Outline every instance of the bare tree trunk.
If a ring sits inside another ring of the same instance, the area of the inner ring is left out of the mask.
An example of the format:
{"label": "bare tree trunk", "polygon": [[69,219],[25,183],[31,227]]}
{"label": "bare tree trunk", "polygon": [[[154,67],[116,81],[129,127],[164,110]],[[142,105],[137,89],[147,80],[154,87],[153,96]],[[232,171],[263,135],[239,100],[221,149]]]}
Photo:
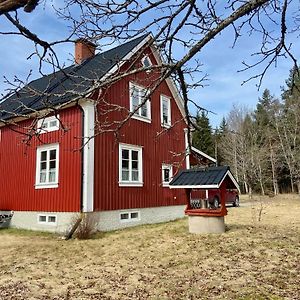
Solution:
{"label": "bare tree trunk", "polygon": [[279,193],[278,183],[276,174],[275,165],[275,161],[273,149],[271,145],[272,144],[268,144],[270,145],[270,157],[272,172],[272,177],[273,187],[274,195],[278,195]]}
{"label": "bare tree trunk", "polygon": [[291,192],[294,193],[294,188],[293,175],[290,170],[290,180],[291,188]]}
{"label": "bare tree trunk", "polygon": [[300,196],[300,180],[297,180],[297,185],[298,193]]}
{"label": "bare tree trunk", "polygon": [[260,161],[258,165],[259,169],[259,179],[261,191],[261,193],[264,197],[265,193],[264,187],[263,183],[262,172]]}

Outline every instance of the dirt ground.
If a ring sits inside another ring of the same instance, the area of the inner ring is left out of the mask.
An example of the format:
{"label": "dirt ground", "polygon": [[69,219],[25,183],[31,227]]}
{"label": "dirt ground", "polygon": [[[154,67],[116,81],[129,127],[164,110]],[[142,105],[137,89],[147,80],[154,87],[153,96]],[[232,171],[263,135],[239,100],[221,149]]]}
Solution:
{"label": "dirt ground", "polygon": [[0,230],[0,299],[241,299],[245,300],[256,299],[300,299],[300,198],[285,195],[273,198],[255,198],[251,203],[246,198],[241,201],[250,204],[237,208],[230,208],[226,218],[227,230],[225,234],[217,235],[193,235],[188,233],[187,219],[162,224],[145,226],[97,235],[93,240],[75,240],[65,241],[54,235],[12,230]]}

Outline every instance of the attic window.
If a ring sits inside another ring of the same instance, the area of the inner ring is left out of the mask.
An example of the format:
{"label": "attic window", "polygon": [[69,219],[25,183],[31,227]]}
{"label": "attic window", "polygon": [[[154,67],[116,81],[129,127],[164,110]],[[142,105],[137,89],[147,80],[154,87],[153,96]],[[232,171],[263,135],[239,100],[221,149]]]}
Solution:
{"label": "attic window", "polygon": [[145,68],[147,68],[152,66],[152,63],[149,57],[148,56],[145,56],[144,58],[143,56],[142,63]]}
{"label": "attic window", "polygon": [[148,91],[146,88],[142,87],[130,82],[129,91],[130,89],[130,111],[135,113],[132,117],[132,118],[149,123],[151,123],[151,111],[150,102],[147,98]]}
{"label": "attic window", "polygon": [[59,130],[59,116],[57,115],[58,116],[53,116],[38,120],[37,126],[37,130],[38,130],[40,134],[46,133],[54,131]]}

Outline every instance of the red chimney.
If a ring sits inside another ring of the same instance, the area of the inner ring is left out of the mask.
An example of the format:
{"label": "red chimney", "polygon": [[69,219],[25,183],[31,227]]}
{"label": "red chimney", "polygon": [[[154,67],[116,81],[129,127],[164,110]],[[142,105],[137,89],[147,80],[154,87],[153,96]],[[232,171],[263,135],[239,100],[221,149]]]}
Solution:
{"label": "red chimney", "polygon": [[95,53],[96,45],[86,39],[81,38],[75,41],[75,62],[76,64],[80,64],[85,60],[95,55]]}

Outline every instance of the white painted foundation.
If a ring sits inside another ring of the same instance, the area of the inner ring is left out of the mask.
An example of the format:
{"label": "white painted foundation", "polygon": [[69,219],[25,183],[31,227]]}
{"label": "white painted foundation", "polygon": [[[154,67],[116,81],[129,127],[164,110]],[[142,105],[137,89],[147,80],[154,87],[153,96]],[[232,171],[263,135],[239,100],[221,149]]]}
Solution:
{"label": "white painted foundation", "polygon": [[224,233],[225,231],[225,226],[224,217],[217,217],[209,216],[211,217],[203,216],[190,216],[188,217],[189,221],[189,232],[192,233],[200,234],[211,233]]}
{"label": "white painted foundation", "polygon": [[[116,210],[112,211],[92,212],[95,223],[96,229],[100,231],[109,231],[145,224],[152,224],[169,221],[184,217],[184,213],[185,205],[179,205],[177,206],[171,206],[147,208],[140,209]],[[67,212],[49,212],[15,211],[10,223],[10,227],[30,230],[55,232],[63,234],[70,230],[71,226],[79,213]],[[120,213],[124,212],[139,212],[139,219],[125,222],[120,220]],[[38,215],[56,215],[56,224],[42,224],[38,222]]]}

